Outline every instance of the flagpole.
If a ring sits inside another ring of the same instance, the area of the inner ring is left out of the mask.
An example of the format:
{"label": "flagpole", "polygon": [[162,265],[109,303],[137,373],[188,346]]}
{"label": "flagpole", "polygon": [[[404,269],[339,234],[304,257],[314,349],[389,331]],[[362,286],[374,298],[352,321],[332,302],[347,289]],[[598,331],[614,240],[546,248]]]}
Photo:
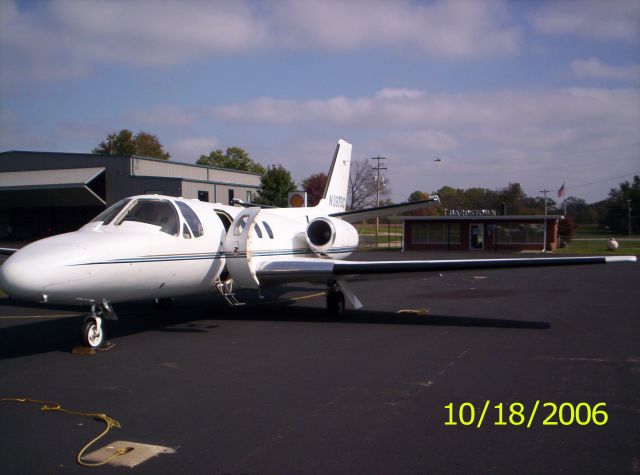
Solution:
{"label": "flagpole", "polygon": [[542,253],[546,252],[547,240],[547,193],[551,190],[544,189],[539,192],[544,194],[544,221],[543,241],[543,246]]}

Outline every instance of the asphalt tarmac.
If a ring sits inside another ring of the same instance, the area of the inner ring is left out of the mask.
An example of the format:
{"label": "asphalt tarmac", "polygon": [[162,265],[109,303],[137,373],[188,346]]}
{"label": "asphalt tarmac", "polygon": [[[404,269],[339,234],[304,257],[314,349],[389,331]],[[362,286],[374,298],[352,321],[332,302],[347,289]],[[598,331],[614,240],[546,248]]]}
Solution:
{"label": "asphalt tarmac", "polygon": [[[510,473],[640,473],[640,314],[638,306],[640,263],[595,266],[459,272],[437,275],[411,274],[352,284],[353,289],[366,307],[333,321],[324,312],[324,298],[305,286],[267,293],[265,301],[239,308],[229,308],[216,296],[177,300],[170,310],[158,310],[147,302],[115,306],[121,321],[108,325],[108,340],[116,346],[92,356],[72,354],[83,318],[66,309],[25,308],[0,304],[0,396],[54,401],[74,411],[106,413],[122,424],[97,443],[96,449],[117,440],[172,447],[176,453],[159,455],[129,470],[134,474],[296,473]],[[121,467],[83,468],[74,461],[79,450],[105,428],[102,422],[58,412],[39,412],[39,405],[0,401],[0,473],[9,474],[130,473]],[[357,255],[357,259],[452,258],[450,254],[375,253]],[[274,297],[303,299],[268,304]]]}

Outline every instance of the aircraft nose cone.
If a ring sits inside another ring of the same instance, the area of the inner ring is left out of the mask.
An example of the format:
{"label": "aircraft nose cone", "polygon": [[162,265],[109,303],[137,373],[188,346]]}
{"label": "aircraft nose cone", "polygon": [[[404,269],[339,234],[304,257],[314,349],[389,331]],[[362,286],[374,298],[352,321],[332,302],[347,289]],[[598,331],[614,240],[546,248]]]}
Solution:
{"label": "aircraft nose cone", "polygon": [[37,277],[33,274],[37,274],[37,267],[33,267],[17,254],[14,254],[5,261],[0,267],[0,287],[4,292],[13,297],[32,299],[41,297],[42,293],[42,287],[37,286]]}

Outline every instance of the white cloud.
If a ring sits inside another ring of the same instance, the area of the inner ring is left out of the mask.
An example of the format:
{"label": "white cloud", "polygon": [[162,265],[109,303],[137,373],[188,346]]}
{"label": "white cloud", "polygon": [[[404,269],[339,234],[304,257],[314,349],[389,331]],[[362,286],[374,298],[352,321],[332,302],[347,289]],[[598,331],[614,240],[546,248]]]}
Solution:
{"label": "white cloud", "polygon": [[274,3],[274,23],[279,41],[292,48],[318,48],[334,51],[340,51],[379,47],[405,50],[431,55],[457,58],[511,54],[520,49],[520,31],[515,27],[507,24],[508,17],[505,10],[500,2],[457,1],[438,1],[426,4],[407,1],[355,0],[347,2],[336,0],[313,0],[303,1],[292,0]]}
{"label": "white cloud", "polygon": [[171,105],[164,105],[155,107],[130,111],[127,115],[126,119],[131,120],[143,126],[157,126],[184,127],[192,125],[198,118],[198,113],[194,111],[182,109]]}
{"label": "white cloud", "polygon": [[540,31],[547,34],[560,35],[571,35],[604,40],[617,40],[637,42],[640,38],[640,30],[638,26],[640,22],[640,2],[633,0],[567,0],[546,3],[531,15],[532,24]]}
{"label": "white cloud", "polygon": [[593,57],[585,60],[579,59],[572,61],[571,68],[574,74],[579,77],[584,78],[614,79],[624,81],[632,82],[640,80],[640,64],[632,64],[624,66],[612,66],[603,62]]}
{"label": "white cloud", "polygon": [[245,3],[220,1],[198,2],[167,1],[161,2],[136,2],[120,0],[93,0],[89,1],[55,2],[50,5],[50,19],[64,31],[84,40],[74,48],[76,53],[85,58],[137,64],[167,65],[214,52],[229,53],[260,47],[267,39],[267,26]]}
{"label": "white cloud", "polygon": [[[354,156],[361,158],[379,154],[388,157],[394,200],[406,199],[404,191],[418,189],[432,191],[445,184],[462,187],[477,186],[494,187],[505,186],[510,181],[520,181],[530,193],[553,184],[554,179],[575,184],[592,182],[608,176],[621,175],[638,168],[637,132],[640,128],[640,93],[639,89],[568,88],[564,89],[536,89],[432,94],[427,91],[411,90],[409,94],[392,92],[401,90],[384,89],[367,97],[341,97],[300,101],[265,98],[213,108],[207,116],[230,126],[245,128],[249,125],[256,134],[263,128],[273,136],[283,133],[301,136],[292,141],[287,150],[296,150],[296,143],[309,137],[306,131],[313,130],[314,136],[335,137],[343,136],[354,143]],[[323,171],[322,154],[303,158],[293,152],[281,162],[300,179],[314,171]],[[582,195],[589,199],[603,199],[611,183],[602,185],[600,193]],[[433,166],[433,158],[439,154],[448,157],[438,166]],[[264,156],[258,147],[254,155],[259,160]],[[622,147],[626,147],[626,152],[618,154]]]}
{"label": "white cloud", "polygon": [[383,99],[406,98],[421,98],[424,94],[422,91],[404,88],[384,88],[376,93],[376,97]]}
{"label": "white cloud", "polygon": [[244,123],[287,124],[318,121],[339,125],[374,128],[397,129],[433,127],[440,130],[444,127],[500,130],[529,129],[549,130],[569,124],[574,125],[604,122],[625,128],[639,120],[638,102],[639,95],[636,89],[603,89],[571,88],[570,89],[505,91],[486,93],[430,94],[426,92],[414,93],[410,96],[380,93],[371,97],[351,98],[340,96],[323,100],[298,101],[262,98],[247,102],[216,107],[211,110],[212,116],[219,119]]}
{"label": "white cloud", "polygon": [[264,4],[246,1],[186,1],[170,0],[159,2],[116,0],[84,0],[35,3],[19,9],[12,0],[4,0],[0,5],[0,64],[3,85],[26,80],[47,81],[83,76],[105,64],[165,67],[210,56],[269,50],[311,50],[350,51],[381,48],[412,54],[459,58],[513,54],[520,49],[520,31],[510,24],[505,8],[498,2],[456,1],[438,1],[424,5],[404,0],[393,1],[361,0],[346,2],[334,0],[269,2]]}
{"label": "white cloud", "polygon": [[46,81],[80,77],[106,63],[142,66],[168,66],[213,54],[227,54],[262,48],[269,43],[268,23],[242,2],[200,1],[185,2],[175,1],[152,2],[117,0],[92,0],[60,1],[32,4],[28,8],[18,9],[13,1],[7,0],[0,2],[0,72],[4,85],[30,81]]}
{"label": "white cloud", "polygon": [[384,143],[394,149],[400,149],[424,152],[442,152],[460,147],[460,142],[450,134],[439,131],[431,130],[413,130],[411,131],[399,131],[391,132],[388,136],[384,138]]}
{"label": "white cloud", "polygon": [[178,140],[165,148],[171,155],[174,160],[193,163],[202,155],[207,155],[213,150],[220,147],[218,139],[211,137],[192,137]]}

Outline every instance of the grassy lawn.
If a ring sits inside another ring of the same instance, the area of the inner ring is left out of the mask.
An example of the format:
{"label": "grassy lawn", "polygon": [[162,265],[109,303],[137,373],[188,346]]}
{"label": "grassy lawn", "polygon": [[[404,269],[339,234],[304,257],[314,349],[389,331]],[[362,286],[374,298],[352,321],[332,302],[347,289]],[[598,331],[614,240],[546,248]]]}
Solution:
{"label": "grassy lawn", "polygon": [[582,239],[578,238],[569,243],[568,248],[558,249],[554,253],[583,254],[640,254],[640,239],[632,239],[626,240],[622,239],[618,240],[619,248],[613,252],[607,249],[608,238],[604,238],[600,239],[596,238]]}

